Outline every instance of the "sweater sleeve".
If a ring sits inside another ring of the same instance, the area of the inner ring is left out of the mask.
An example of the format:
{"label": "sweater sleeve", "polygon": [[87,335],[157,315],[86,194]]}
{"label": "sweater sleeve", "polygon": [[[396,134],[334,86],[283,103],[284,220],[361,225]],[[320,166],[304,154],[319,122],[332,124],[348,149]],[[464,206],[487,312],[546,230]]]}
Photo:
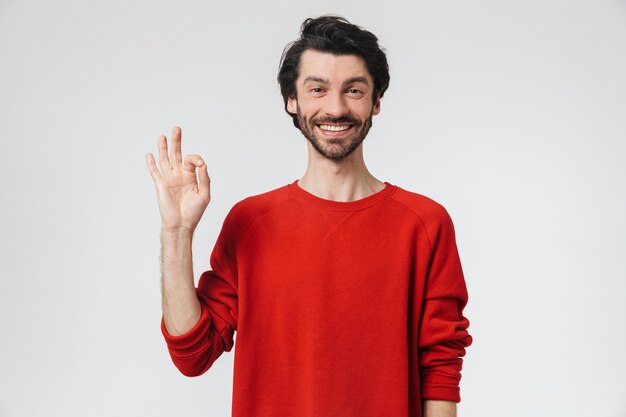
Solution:
{"label": "sweater sleeve", "polygon": [[166,342],[169,353],[175,366],[186,376],[197,376],[206,372],[220,355],[225,351],[230,351],[234,343],[233,336],[237,326],[238,307],[237,286],[237,268],[235,254],[235,238],[232,232],[232,209],[225,219],[210,258],[211,269],[203,272],[200,277],[196,291],[201,307],[201,315],[199,321],[189,331],[182,335],[176,336],[171,335],[167,332],[163,318],[161,318],[161,330]]}
{"label": "sweater sleeve", "polygon": [[418,357],[420,372],[422,399],[444,400],[460,402],[460,394],[459,383],[461,378],[462,358],[465,354],[465,348],[473,342],[467,330],[470,322],[463,315],[463,310],[468,300],[468,296],[455,239],[455,234],[452,222],[447,212],[442,210],[438,221],[427,227],[431,249],[427,271],[419,332]]}

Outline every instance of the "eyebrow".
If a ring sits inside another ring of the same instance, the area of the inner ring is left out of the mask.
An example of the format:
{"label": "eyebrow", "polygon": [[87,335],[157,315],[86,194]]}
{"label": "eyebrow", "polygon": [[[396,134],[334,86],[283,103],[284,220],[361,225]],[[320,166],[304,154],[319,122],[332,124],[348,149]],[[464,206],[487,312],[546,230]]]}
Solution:
{"label": "eyebrow", "polygon": [[[359,83],[363,83],[369,87],[369,83],[368,79],[362,76],[358,76],[347,79],[343,83],[343,85],[346,85],[361,82]],[[302,84],[304,85],[308,82],[318,82],[326,84],[330,84],[328,79],[315,76],[309,76],[304,79]]]}
{"label": "eyebrow", "polygon": [[368,79],[362,76],[356,76],[344,81],[343,85],[358,83],[362,83],[368,86],[369,86],[369,82]]}
{"label": "eyebrow", "polygon": [[303,80],[303,85],[307,83],[308,82],[317,82],[324,83],[328,84],[330,80],[319,77],[313,76],[309,76]]}

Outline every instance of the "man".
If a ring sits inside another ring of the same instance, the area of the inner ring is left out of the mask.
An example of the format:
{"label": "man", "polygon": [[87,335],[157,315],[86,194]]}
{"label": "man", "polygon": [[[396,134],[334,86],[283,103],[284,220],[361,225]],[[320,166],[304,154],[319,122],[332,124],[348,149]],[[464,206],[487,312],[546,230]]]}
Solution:
{"label": "man", "polygon": [[324,16],[303,22],[300,39],[285,48],[278,77],[286,109],[307,140],[308,162],[304,177],[282,187],[239,201],[228,213],[211,256],[211,269],[202,273],[195,289],[192,268],[191,237],[211,197],[207,167],[199,155],[181,156],[181,129],[173,128],[171,157],[163,135],[159,139],[160,173],[151,154],[147,156],[148,167],[155,182],[162,221],[163,318],[160,325],[173,361],[182,373],[191,377],[204,373],[224,351],[231,351],[237,329],[232,411],[234,417],[333,417],[400,417],[411,416],[446,417],[456,415],[462,357],[472,340],[462,311],[467,302],[467,293],[456,246],[452,222],[444,208],[430,199],[375,178],[365,166],[362,145],[390,80],[386,58],[373,34],[338,17]]}

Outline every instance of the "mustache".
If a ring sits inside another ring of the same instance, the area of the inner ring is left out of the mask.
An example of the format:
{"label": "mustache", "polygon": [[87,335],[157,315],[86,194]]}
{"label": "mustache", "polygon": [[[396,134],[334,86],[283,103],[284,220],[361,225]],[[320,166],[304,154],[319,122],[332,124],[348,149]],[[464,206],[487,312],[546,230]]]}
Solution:
{"label": "mustache", "polygon": [[356,126],[360,126],[361,122],[357,119],[351,117],[345,116],[341,116],[343,117],[335,118],[331,117],[315,118],[311,120],[312,123],[317,124],[329,123],[332,124],[352,124]]}

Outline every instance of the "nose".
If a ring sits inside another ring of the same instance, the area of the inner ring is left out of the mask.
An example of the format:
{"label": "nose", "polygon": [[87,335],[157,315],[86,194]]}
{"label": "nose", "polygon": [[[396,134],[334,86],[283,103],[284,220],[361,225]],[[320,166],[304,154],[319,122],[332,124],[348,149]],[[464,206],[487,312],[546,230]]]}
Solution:
{"label": "nose", "polygon": [[327,94],[323,109],[325,114],[332,117],[337,118],[344,116],[349,113],[349,109],[346,101],[346,97],[342,93],[338,92],[334,93]]}

